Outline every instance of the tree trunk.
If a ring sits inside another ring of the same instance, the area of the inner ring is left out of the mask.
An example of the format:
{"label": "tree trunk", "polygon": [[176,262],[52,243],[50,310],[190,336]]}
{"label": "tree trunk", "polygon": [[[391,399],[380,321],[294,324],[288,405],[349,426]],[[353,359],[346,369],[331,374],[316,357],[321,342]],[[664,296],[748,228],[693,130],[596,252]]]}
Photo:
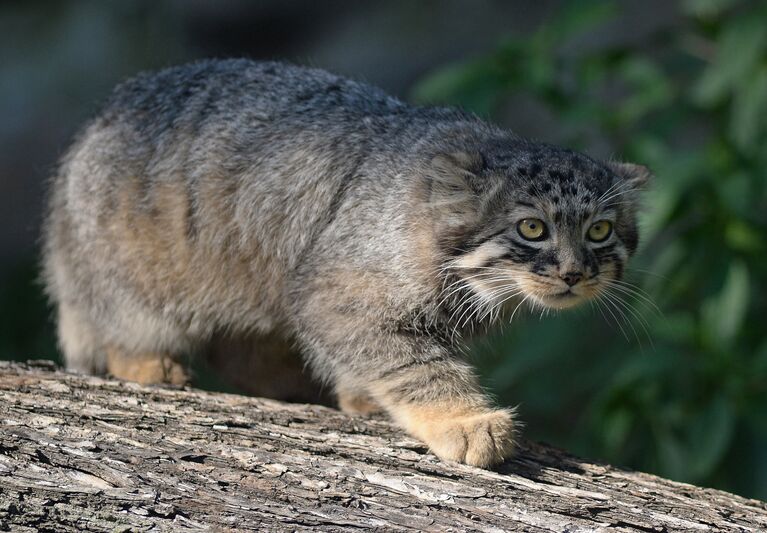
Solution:
{"label": "tree trunk", "polygon": [[554,448],[523,441],[516,456],[494,472],[441,462],[383,419],[352,418],[330,408],[193,390],[143,387],[134,384],[62,372],[47,362],[0,363],[0,531],[79,531],[290,530],[339,531],[380,530],[457,531],[767,531],[767,503],[583,461]]}

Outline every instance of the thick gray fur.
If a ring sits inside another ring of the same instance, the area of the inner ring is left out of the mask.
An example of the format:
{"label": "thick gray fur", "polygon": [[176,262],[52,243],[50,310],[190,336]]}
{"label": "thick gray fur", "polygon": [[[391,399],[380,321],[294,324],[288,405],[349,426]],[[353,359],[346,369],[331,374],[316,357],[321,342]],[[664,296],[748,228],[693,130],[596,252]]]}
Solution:
{"label": "thick gray fur", "polygon": [[[634,193],[647,175],[638,166],[601,163],[569,150],[526,141],[456,108],[412,107],[376,88],[315,69],[241,60],[203,61],[136,77],[118,86],[99,115],[88,124],[67,153],[52,184],[44,248],[46,288],[58,310],[60,339],[68,367],[87,372],[106,373],[109,346],[125,355],[156,353],[175,357],[202,349],[213,335],[279,335],[299,348],[315,373],[347,398],[365,398],[380,406],[441,456],[486,467],[509,454],[513,426],[510,411],[493,408],[460,355],[460,334],[501,314],[490,289],[468,282],[468,275],[481,277],[483,269],[508,269],[506,286],[519,288],[515,298],[534,291],[519,281],[519,275],[545,283],[562,268],[577,268],[596,279],[609,263],[616,279],[636,245]],[[515,228],[519,202],[532,206],[553,231],[550,245],[520,241]],[[580,246],[581,224],[604,209],[616,228],[610,249]],[[545,305],[546,296],[531,294],[531,300]]]}

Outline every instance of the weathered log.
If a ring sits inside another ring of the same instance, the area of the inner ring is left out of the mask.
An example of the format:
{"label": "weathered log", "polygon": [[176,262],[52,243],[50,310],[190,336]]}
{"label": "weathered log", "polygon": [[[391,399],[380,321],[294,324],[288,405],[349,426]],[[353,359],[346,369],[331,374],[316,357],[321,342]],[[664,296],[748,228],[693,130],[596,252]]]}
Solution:
{"label": "weathered log", "polygon": [[767,531],[767,504],[715,490],[700,488],[644,474],[586,462],[544,445],[522,442],[518,454],[494,472],[443,462],[381,418],[353,418],[329,408],[193,390],[158,388],[62,372],[49,363],[33,361],[25,365],[3,362],[0,368],[0,530],[25,531],[315,530],[322,531],[385,530],[460,531]]}

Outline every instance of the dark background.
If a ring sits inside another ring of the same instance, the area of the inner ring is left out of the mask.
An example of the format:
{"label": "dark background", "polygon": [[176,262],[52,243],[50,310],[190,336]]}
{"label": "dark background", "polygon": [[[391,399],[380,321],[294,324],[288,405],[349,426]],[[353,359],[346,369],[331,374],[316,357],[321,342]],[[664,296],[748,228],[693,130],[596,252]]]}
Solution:
{"label": "dark background", "polygon": [[527,316],[474,347],[484,378],[503,404],[518,404],[529,435],[594,458],[764,499],[767,495],[767,343],[764,336],[767,208],[767,14],[763,2],[716,0],[597,2],[457,1],[141,1],[5,1],[0,7],[0,359],[57,358],[48,309],[36,283],[37,245],[45,182],[78,126],[94,112],[116,82],[137,72],[206,57],[243,56],[311,64],[375,84],[401,97],[419,103],[442,102],[462,105],[525,136],[585,150],[595,156],[634,160],[649,165],[657,175],[642,218],[644,245],[627,277],[633,286],[613,295],[596,310],[585,309],[552,317]]}

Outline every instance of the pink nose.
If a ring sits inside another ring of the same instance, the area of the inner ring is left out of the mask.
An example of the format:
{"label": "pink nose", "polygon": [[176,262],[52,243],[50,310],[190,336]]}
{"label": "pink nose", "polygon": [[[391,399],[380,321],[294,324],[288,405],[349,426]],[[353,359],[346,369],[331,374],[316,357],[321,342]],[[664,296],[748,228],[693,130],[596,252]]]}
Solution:
{"label": "pink nose", "polygon": [[578,283],[583,277],[582,273],[578,272],[567,272],[566,274],[560,275],[561,279],[569,286],[571,287]]}

